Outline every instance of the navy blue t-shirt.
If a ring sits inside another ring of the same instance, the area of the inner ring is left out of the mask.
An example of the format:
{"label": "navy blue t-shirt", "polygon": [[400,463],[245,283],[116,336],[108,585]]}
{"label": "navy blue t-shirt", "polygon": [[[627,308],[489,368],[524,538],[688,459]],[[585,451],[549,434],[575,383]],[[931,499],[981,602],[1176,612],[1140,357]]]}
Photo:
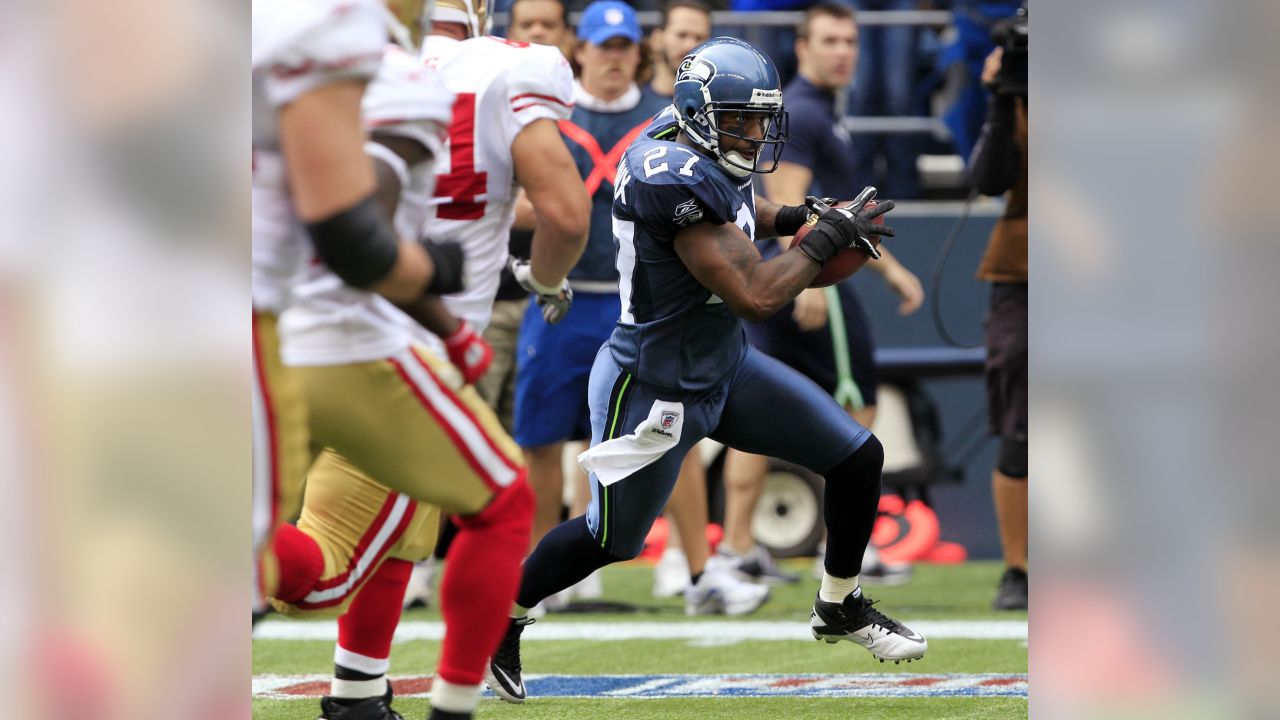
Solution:
{"label": "navy blue t-shirt", "polygon": [[568,274],[570,280],[615,282],[618,278],[614,256],[615,251],[611,228],[611,216],[614,174],[621,154],[634,135],[647,126],[657,112],[670,103],[653,94],[641,92],[637,104],[629,110],[606,112],[586,109],[580,102],[575,108],[569,120],[560,122],[561,132],[592,198],[592,208],[588,242],[580,259]]}
{"label": "navy blue t-shirt", "polygon": [[735,179],[711,159],[688,146],[674,142],[675,122],[669,109],[659,116],[626,151],[619,166],[613,205],[612,229],[617,248],[622,315],[608,343],[616,363],[644,383],[690,392],[706,391],[724,382],[745,356],[746,342],[740,319],[726,305],[691,274],[677,254],[673,242],[678,230],[698,222],[738,224],[749,238],[754,238],[755,212],[752,178]]}
{"label": "navy blue t-shirt", "polygon": [[834,107],[835,98],[832,92],[818,88],[797,74],[783,89],[784,103],[789,116],[788,140],[781,153],[781,161],[794,163],[811,169],[814,180],[808,194],[841,198],[853,198],[862,187],[855,175],[855,156],[853,142],[848,131],[838,125]]}

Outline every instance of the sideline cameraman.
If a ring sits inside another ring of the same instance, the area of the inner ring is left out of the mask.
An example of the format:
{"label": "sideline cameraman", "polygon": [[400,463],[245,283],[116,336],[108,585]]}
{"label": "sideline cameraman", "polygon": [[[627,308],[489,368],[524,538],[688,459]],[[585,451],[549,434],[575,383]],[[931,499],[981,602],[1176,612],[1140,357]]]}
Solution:
{"label": "sideline cameraman", "polygon": [[1001,438],[999,457],[993,476],[993,496],[1006,568],[993,605],[995,609],[1027,609],[1028,599],[1027,558],[1028,399],[1027,388],[1028,352],[1028,161],[1027,92],[1025,68],[1002,67],[1006,48],[998,47],[986,60],[981,79],[990,92],[988,113],[970,162],[972,183],[981,194],[997,196],[1007,193],[1005,211],[992,232],[976,276],[992,284],[986,327],[987,360],[985,369],[990,431]]}

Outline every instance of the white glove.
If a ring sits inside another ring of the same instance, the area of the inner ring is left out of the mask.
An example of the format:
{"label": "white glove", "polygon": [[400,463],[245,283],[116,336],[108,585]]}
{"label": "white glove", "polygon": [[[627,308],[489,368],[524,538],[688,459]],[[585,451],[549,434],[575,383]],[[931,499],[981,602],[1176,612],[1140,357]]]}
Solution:
{"label": "white glove", "polygon": [[513,275],[523,288],[535,295],[542,310],[542,315],[547,324],[555,324],[561,321],[570,311],[573,301],[573,293],[566,278],[562,281],[559,288],[555,288],[543,285],[532,277],[530,261],[510,258],[509,267]]}

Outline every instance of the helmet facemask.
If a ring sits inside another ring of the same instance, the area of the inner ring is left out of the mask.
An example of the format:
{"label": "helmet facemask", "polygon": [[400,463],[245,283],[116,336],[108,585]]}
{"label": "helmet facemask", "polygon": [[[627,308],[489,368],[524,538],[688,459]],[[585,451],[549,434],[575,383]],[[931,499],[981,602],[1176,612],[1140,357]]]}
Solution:
{"label": "helmet facemask", "polygon": [[[713,108],[707,115],[715,146],[711,150],[716,157],[719,165],[737,177],[745,177],[752,173],[771,173],[778,167],[782,150],[787,138],[788,124],[788,115],[780,103],[775,107],[766,108],[748,107],[727,108],[713,102]],[[754,151],[749,159],[737,149],[725,150],[722,144],[725,137],[750,143]],[[771,153],[768,167],[761,167],[761,158]]]}

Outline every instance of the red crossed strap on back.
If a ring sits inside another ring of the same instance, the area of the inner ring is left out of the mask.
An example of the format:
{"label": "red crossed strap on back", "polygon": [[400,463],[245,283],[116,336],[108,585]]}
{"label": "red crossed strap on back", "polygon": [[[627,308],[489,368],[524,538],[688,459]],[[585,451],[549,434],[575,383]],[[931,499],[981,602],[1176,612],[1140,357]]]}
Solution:
{"label": "red crossed strap on back", "polygon": [[568,120],[559,121],[559,127],[563,134],[574,141],[588,153],[595,166],[584,182],[589,195],[593,195],[604,181],[612,186],[615,172],[623,154],[632,141],[647,127],[650,121],[646,120],[632,128],[607,154],[603,152],[596,138],[583,128]]}

